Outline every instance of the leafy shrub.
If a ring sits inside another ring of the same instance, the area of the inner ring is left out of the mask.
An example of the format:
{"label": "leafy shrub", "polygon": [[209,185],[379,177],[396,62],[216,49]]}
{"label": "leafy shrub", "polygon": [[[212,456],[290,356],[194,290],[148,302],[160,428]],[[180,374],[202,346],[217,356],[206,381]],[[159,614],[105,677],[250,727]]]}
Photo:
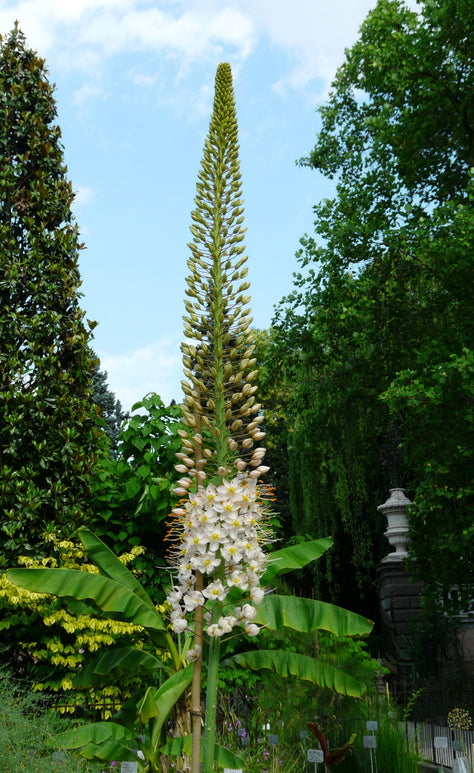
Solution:
{"label": "leafy shrub", "polygon": [[[11,630],[15,632],[13,649],[8,653],[11,665],[18,674],[27,675],[34,684],[34,690],[56,695],[58,708],[61,713],[72,713],[80,706],[92,703],[101,705],[101,718],[107,719],[119,708],[124,699],[129,697],[138,684],[136,679],[127,680],[126,690],[114,677],[103,678],[99,686],[73,691],[75,677],[90,657],[111,646],[136,646],[141,649],[145,647],[146,638],[141,627],[133,624],[104,618],[91,607],[86,612],[83,604],[76,615],[67,610],[62,601],[53,596],[29,591],[12,584],[4,574],[0,578],[0,608],[3,612],[0,624],[0,630],[6,642]],[[20,563],[30,568],[45,567],[76,569],[86,572],[97,573],[97,568],[86,560],[84,551],[81,545],[68,540],[59,540],[51,535],[54,556],[38,560],[29,557],[20,559]],[[123,564],[128,565],[144,552],[144,548],[137,547],[119,557]],[[161,652],[154,649],[153,654],[159,657]]]}

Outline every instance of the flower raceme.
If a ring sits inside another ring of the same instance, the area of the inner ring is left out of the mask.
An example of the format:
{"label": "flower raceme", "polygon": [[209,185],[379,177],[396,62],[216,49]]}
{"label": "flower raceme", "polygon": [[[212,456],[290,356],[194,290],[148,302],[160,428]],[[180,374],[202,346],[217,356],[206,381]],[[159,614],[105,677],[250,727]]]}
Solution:
{"label": "flower raceme", "polygon": [[[259,584],[265,567],[265,554],[261,546],[270,538],[264,522],[264,509],[259,499],[255,477],[243,472],[229,480],[223,479],[221,485],[210,484],[188,495],[183,506],[172,510],[175,517],[169,537],[177,543],[173,553],[177,576],[175,585],[167,597],[172,609],[171,624],[176,633],[187,629],[186,615],[209,602],[205,616],[208,636],[220,637],[231,632],[235,625],[241,626],[249,636],[255,636],[260,628],[253,622],[256,612],[255,605],[261,603],[264,593]],[[241,607],[231,605],[228,595],[234,587],[249,598]],[[197,588],[197,572],[204,580],[202,589]],[[225,615],[226,600],[230,610]]]}

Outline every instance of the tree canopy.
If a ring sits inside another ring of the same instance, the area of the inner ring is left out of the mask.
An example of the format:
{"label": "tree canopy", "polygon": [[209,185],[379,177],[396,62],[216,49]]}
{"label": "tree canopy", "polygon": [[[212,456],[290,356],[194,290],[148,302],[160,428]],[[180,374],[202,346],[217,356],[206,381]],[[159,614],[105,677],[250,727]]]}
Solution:
{"label": "tree canopy", "polygon": [[474,28],[469,1],[421,2],[419,12],[410,11],[400,0],[380,0],[361,27],[360,35],[338,72],[327,103],[320,108],[321,128],[314,148],[301,163],[335,180],[335,196],[315,205],[315,235],[303,239],[294,291],[281,305],[276,318],[272,359],[283,358],[287,384],[285,407],[291,421],[288,436],[291,498],[295,528],[320,536],[333,534],[338,549],[318,578],[323,590],[337,599],[354,596],[351,572],[355,567],[361,591],[370,594],[376,562],[390,550],[383,536],[385,525],[375,508],[385,500],[389,486],[403,485],[414,502],[411,518],[414,569],[423,577],[429,596],[473,581],[472,482],[473,413],[472,406],[473,275],[472,186],[470,170],[474,162]]}
{"label": "tree canopy", "polygon": [[67,534],[88,518],[90,482],[101,433],[96,421],[97,409],[91,397],[94,358],[89,345],[91,324],[86,324],[79,303],[78,255],[81,245],[71,211],[73,192],[67,179],[52,87],[48,81],[44,61],[26,46],[24,36],[16,27],[0,44],[0,496],[0,519],[3,536],[3,561],[39,543],[45,529],[53,527]]}

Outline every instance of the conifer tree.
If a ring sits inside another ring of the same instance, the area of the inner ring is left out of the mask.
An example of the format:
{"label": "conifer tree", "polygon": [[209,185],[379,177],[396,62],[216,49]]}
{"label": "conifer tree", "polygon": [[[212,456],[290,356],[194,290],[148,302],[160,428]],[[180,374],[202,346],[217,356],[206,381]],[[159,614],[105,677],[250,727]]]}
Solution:
{"label": "conifer tree", "polygon": [[125,421],[129,418],[129,414],[123,411],[121,402],[116,397],[109,387],[107,379],[108,374],[100,369],[100,365],[96,364],[94,368],[93,379],[93,398],[100,410],[101,416],[104,423],[104,431],[110,442],[110,454],[113,458],[117,458],[118,448],[118,442],[120,430]]}
{"label": "conifer tree", "polygon": [[60,130],[56,122],[56,105],[44,62],[35,52],[27,48],[24,36],[17,26],[7,37],[0,39],[0,521],[3,561],[13,564],[15,555],[40,544],[45,529],[56,528],[60,534],[70,534],[74,527],[87,520],[89,483],[101,434],[96,422],[97,409],[91,397],[94,356],[89,344],[91,334],[79,305],[80,278],[78,269],[79,233],[71,212],[73,190],[66,176]]}

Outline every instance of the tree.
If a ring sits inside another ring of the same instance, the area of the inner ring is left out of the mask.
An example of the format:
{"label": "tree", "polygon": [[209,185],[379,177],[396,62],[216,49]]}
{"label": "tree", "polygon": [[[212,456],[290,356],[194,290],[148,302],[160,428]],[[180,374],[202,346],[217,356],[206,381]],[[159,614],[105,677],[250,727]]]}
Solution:
{"label": "tree", "polygon": [[[184,450],[175,454],[181,462],[175,468],[184,475],[173,492],[181,497],[180,506],[174,508],[168,538],[174,544],[172,555],[174,583],[167,596],[172,631],[186,639],[175,642],[147,593],[108,548],[87,529],[81,529],[81,540],[102,573],[96,575],[64,569],[10,570],[6,578],[24,587],[62,596],[79,611],[88,600],[109,616],[130,619],[148,629],[154,641],[166,640],[176,672],[158,688],[151,686],[124,708],[118,722],[83,728],[67,741],[92,756],[115,760],[131,753],[125,748],[127,741],[135,745],[137,712],[147,731],[140,744],[149,773],[157,770],[159,750],[176,755],[190,750],[190,738],[178,737],[162,747],[165,718],[190,684],[190,667],[183,668],[183,652],[194,661],[192,677],[192,770],[200,771],[201,725],[201,664],[204,651],[207,656],[206,703],[202,757],[205,771],[214,771],[214,761],[228,766],[215,744],[218,676],[221,654],[238,627],[240,633],[255,637],[261,625],[273,630],[287,627],[309,635],[321,628],[346,636],[370,633],[371,622],[355,614],[314,600],[274,594],[266,598],[264,586],[272,585],[277,575],[300,568],[322,555],[331,545],[331,540],[317,540],[274,552],[268,567],[262,547],[268,536],[268,514],[257,480],[269,469],[261,464],[265,449],[253,447],[261,440],[259,406],[255,401],[253,347],[248,316],[242,240],[243,236],[236,121],[230,65],[222,63],[217,69],[214,107],[198,183],[187,287],[185,334],[189,340],[183,346],[185,369],[183,427],[178,430]],[[352,677],[305,654],[271,650],[234,654],[231,660],[247,668],[269,670],[283,676],[293,675],[359,697],[365,687]],[[99,668],[109,670],[113,662],[108,658]],[[193,639],[194,647],[188,652],[189,638]]]}
{"label": "tree", "polygon": [[48,82],[44,61],[27,48],[23,34],[16,27],[0,44],[0,391],[0,501],[1,527],[4,537],[1,562],[11,562],[18,553],[38,546],[45,530],[53,528],[66,535],[89,518],[89,489],[101,433],[96,420],[97,410],[91,396],[94,361],[89,345],[90,334],[79,306],[79,286],[78,255],[81,245],[70,207],[73,199],[71,184],[67,180],[52,88]]}
{"label": "tree", "polygon": [[88,525],[114,550],[129,551],[131,547],[142,545],[146,548],[146,553],[137,559],[136,566],[148,591],[154,593],[157,598],[162,594],[161,586],[167,582],[168,576],[165,557],[167,546],[164,541],[168,528],[167,519],[178,498],[172,493],[180,476],[175,470],[176,452],[182,447],[178,432],[183,430],[181,408],[173,403],[166,407],[158,394],[150,393],[132,407],[132,415],[122,427],[118,436],[116,456],[112,457],[106,448],[100,457],[92,484],[92,498],[94,514]]}
{"label": "tree", "polygon": [[99,406],[104,424],[104,430],[111,443],[110,450],[111,455],[116,457],[119,432],[123,424],[128,418],[128,413],[123,412],[121,403],[110,389],[107,382],[107,372],[101,371],[98,363],[94,366],[93,383],[93,398],[95,403]]}
{"label": "tree", "polygon": [[[472,452],[472,390],[469,383],[473,334],[472,281],[472,188],[469,171],[474,162],[474,33],[470,3],[460,0],[421,3],[417,14],[398,0],[379,0],[338,72],[327,104],[320,108],[322,127],[313,150],[301,163],[337,180],[335,196],[316,205],[316,237],[305,237],[298,257],[303,271],[297,276],[295,291],[280,309],[276,325],[291,386],[290,479],[296,527],[311,529],[316,536],[331,532],[337,544],[336,560],[323,571],[335,580],[336,598],[350,599],[351,585],[346,568],[348,561],[358,569],[359,587],[368,593],[375,577],[373,569],[388,547],[381,536],[385,527],[376,511],[390,485],[405,485],[415,504],[411,514],[416,571],[425,579],[427,596],[437,596],[440,581],[445,587],[474,581],[468,557],[474,545],[467,515],[473,508],[472,488],[468,468]],[[433,551],[446,558],[441,565],[432,561]]]}

